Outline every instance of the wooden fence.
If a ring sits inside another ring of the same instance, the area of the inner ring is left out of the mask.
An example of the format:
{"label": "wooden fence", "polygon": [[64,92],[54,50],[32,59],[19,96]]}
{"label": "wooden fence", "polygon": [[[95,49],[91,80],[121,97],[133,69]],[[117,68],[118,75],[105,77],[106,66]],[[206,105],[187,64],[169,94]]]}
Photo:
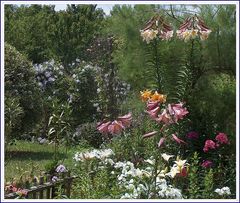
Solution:
{"label": "wooden fence", "polygon": [[[72,182],[76,177],[70,175],[70,172],[62,173],[61,172],[61,177],[58,177],[58,180],[54,181],[52,181],[52,177],[51,175],[41,176],[37,182],[37,178],[33,178],[33,186],[30,186],[29,180],[25,182],[24,191],[28,192],[26,193],[28,194],[24,197],[27,199],[53,199],[57,196],[56,190],[60,185],[63,190],[63,193],[69,198],[70,198],[71,192],[71,188]],[[5,199],[13,199],[18,197],[19,195],[15,192],[13,193],[5,194]]]}

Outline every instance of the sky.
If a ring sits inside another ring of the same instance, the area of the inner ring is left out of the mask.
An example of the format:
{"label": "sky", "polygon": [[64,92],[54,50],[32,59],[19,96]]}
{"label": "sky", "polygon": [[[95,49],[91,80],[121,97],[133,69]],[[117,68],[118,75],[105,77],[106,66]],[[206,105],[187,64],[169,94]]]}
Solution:
{"label": "sky", "polygon": [[[111,10],[114,5],[112,4],[99,4],[98,3],[97,8],[102,8],[105,13],[107,14],[105,15],[109,15]],[[61,10],[65,10],[67,6],[66,4],[56,4],[55,6],[55,10],[57,11]]]}

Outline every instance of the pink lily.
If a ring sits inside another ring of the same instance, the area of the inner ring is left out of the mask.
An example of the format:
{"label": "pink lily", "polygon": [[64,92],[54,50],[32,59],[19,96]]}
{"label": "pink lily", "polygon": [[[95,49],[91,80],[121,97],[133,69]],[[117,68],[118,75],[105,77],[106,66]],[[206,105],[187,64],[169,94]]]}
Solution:
{"label": "pink lily", "polygon": [[173,123],[173,122],[170,115],[167,113],[166,109],[163,110],[163,111],[156,120],[157,122],[161,122],[161,121],[166,124],[170,124]]}
{"label": "pink lily", "polygon": [[165,140],[165,138],[163,136],[159,141],[158,146],[159,148],[164,144]]}
{"label": "pink lily", "polygon": [[118,116],[118,121],[120,121],[124,127],[129,127],[131,124],[132,119],[132,115],[133,114],[129,113],[123,116],[119,117]]}
{"label": "pink lily", "polygon": [[187,144],[187,143],[179,138],[174,134],[172,134],[172,138],[179,144],[184,143],[182,144]]}
{"label": "pink lily", "polygon": [[110,122],[103,123],[99,123],[97,127],[98,131],[104,134],[107,134],[108,132],[108,128],[111,122],[109,121]]}
{"label": "pink lily", "polygon": [[153,136],[157,134],[158,132],[159,131],[155,131],[148,133],[144,135],[143,134],[143,138],[148,138]]}
{"label": "pink lily", "polygon": [[115,120],[108,126],[108,131],[112,134],[117,134],[121,133],[122,129],[126,129],[125,128],[122,124],[122,123]]}
{"label": "pink lily", "polygon": [[147,104],[147,109],[148,111],[152,110],[158,106],[159,105],[159,101],[148,101]]}
{"label": "pink lily", "polygon": [[151,110],[147,111],[147,112],[150,116],[152,119],[156,119],[157,117],[158,112],[160,111],[160,107],[158,105],[157,107]]}

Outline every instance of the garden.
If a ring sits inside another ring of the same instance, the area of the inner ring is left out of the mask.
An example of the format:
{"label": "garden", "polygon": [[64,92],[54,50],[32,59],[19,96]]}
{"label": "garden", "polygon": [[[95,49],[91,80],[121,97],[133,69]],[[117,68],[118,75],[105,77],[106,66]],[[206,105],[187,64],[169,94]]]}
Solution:
{"label": "garden", "polygon": [[172,4],[133,4],[111,5],[111,10],[107,15],[103,5],[77,4],[65,5],[66,9],[56,10],[54,5],[29,4],[25,5],[4,4],[4,164],[4,198],[29,199],[153,199],[237,199],[236,164],[236,30],[236,4]]}

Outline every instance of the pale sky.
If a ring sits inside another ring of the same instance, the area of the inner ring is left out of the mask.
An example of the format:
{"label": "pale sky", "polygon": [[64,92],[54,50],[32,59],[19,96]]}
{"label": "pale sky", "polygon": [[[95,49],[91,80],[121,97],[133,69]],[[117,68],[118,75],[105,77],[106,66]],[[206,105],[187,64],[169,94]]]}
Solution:
{"label": "pale sky", "polygon": [[[102,8],[105,13],[107,14],[105,15],[109,15],[111,10],[114,5],[112,4],[99,4],[98,3],[97,8]],[[57,11],[61,10],[65,10],[67,6],[66,4],[56,4],[55,6],[55,10]]]}

